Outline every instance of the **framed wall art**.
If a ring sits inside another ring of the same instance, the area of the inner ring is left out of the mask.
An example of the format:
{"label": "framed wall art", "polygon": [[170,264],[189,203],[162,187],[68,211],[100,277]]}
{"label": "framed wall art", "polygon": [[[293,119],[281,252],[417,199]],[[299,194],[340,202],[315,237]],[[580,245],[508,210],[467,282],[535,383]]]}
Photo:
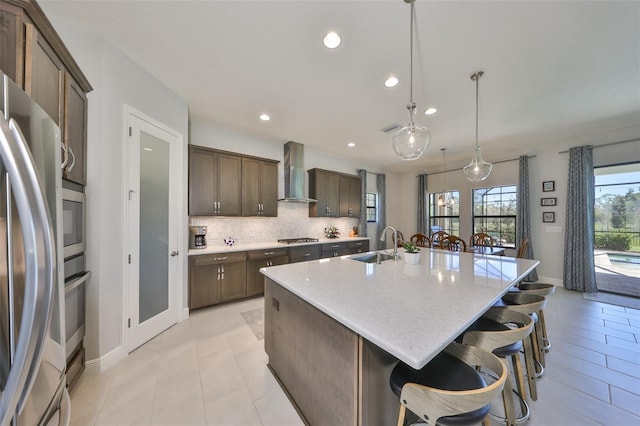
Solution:
{"label": "framed wall art", "polygon": [[551,223],[555,222],[555,212],[543,212],[543,222],[546,223]]}
{"label": "framed wall art", "polygon": [[557,198],[555,197],[551,197],[549,198],[541,198],[541,206],[556,206],[557,204]]}
{"label": "framed wall art", "polygon": [[544,181],[542,184],[542,191],[545,192],[550,192],[555,191],[555,181]]}

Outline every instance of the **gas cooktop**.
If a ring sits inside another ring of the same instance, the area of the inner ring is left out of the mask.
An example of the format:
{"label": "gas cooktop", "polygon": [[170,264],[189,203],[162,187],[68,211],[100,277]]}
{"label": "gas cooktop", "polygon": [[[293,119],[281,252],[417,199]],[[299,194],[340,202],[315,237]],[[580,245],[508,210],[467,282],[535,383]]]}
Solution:
{"label": "gas cooktop", "polygon": [[303,237],[301,238],[277,239],[279,243],[292,244],[298,243],[315,242],[320,241],[316,238],[313,238]]}

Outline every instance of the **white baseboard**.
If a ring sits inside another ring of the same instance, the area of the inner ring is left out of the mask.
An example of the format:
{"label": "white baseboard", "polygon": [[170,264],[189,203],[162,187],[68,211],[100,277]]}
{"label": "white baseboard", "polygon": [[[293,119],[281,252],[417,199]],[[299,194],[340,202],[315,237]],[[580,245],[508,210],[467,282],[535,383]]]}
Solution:
{"label": "white baseboard", "polygon": [[556,286],[564,287],[562,279],[547,277],[539,276],[537,282],[542,283],[547,283],[552,284]]}
{"label": "white baseboard", "polygon": [[178,320],[178,322],[180,322],[189,318],[189,309],[188,307],[183,309],[181,314]]}
{"label": "white baseboard", "polygon": [[116,348],[108,353],[96,359],[87,360],[85,366],[86,368],[84,374],[87,375],[93,375],[98,374],[107,370],[116,364],[125,357],[121,346]]}

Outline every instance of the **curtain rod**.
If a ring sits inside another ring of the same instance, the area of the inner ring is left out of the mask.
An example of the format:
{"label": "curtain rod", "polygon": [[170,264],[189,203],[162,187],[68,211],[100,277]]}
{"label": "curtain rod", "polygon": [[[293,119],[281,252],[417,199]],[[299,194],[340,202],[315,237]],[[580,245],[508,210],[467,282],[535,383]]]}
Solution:
{"label": "curtain rod", "polygon": [[[459,167],[461,168],[456,168],[452,169],[439,171],[430,173],[424,173],[422,174],[432,175],[444,173],[454,171],[463,170],[463,167]],[[503,160],[493,162],[492,164],[497,164],[515,161],[519,161],[519,156],[518,158]],[[532,156],[527,156],[527,158],[536,158],[536,155],[530,155]],[[415,176],[419,178],[420,175]]]}
{"label": "curtain rod", "polygon": [[[609,146],[627,143],[640,141],[640,139],[636,138],[636,139],[625,140],[621,141],[607,143],[599,145],[593,146],[595,145],[587,145],[587,147],[590,147],[594,149]],[[569,153],[569,150],[564,150],[557,153],[560,154]]]}

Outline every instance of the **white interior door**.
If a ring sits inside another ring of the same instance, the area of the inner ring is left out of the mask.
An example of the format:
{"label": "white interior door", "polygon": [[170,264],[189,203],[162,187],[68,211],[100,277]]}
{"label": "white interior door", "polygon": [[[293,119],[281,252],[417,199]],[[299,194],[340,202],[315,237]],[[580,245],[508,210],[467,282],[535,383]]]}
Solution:
{"label": "white interior door", "polygon": [[130,352],[177,322],[179,311],[179,304],[180,259],[178,234],[180,225],[179,219],[182,158],[181,138],[156,123],[141,118],[130,112],[128,116],[129,131],[128,174],[128,216],[127,237],[128,241],[127,278],[128,284],[127,352]]}

